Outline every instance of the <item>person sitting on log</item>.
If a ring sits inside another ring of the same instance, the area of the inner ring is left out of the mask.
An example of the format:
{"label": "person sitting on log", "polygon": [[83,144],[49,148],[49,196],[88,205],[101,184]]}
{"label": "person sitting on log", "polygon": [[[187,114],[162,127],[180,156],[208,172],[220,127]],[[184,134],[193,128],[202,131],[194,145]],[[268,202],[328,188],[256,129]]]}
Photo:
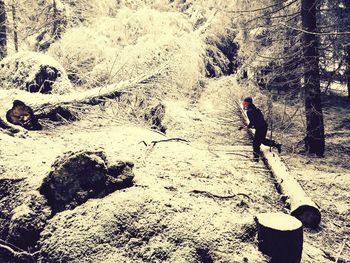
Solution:
{"label": "person sitting on log", "polygon": [[260,109],[256,107],[253,103],[253,99],[250,97],[246,97],[243,102],[243,108],[247,111],[247,115],[249,120],[248,128],[252,128],[255,129],[255,133],[253,141],[253,152],[254,160],[258,162],[259,161],[259,157],[261,153],[260,146],[261,144],[272,147],[277,148],[278,152],[281,153],[282,144],[275,142],[277,141],[267,139],[266,137],[268,126]]}

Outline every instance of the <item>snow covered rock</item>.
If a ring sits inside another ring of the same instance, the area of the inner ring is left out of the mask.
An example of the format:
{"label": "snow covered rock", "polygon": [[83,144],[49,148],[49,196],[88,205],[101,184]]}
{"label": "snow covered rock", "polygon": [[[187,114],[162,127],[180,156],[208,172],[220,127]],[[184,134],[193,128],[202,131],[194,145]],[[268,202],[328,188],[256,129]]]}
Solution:
{"label": "snow covered rock", "polygon": [[58,158],[52,166],[52,170],[45,179],[39,191],[44,194],[48,200],[54,212],[59,212],[68,209],[72,209],[92,198],[102,197],[116,190],[132,186],[134,175],[132,171],[133,163],[120,161],[110,166],[105,155],[102,151],[88,152],[84,150],[79,152],[66,152],[63,156]]}
{"label": "snow covered rock", "polygon": [[39,238],[40,233],[44,228],[51,214],[51,209],[48,207],[46,199],[36,191],[32,191],[27,197],[22,204],[13,209],[11,213],[12,215],[10,221],[8,232],[7,240],[13,244],[24,249],[32,246],[36,243]]}
{"label": "snow covered rock", "polygon": [[50,93],[62,94],[66,93],[72,89],[72,86],[63,67],[54,59],[50,56],[34,52],[20,52],[13,55],[5,57],[0,63],[0,76],[2,88],[9,89],[19,89],[31,92]]}

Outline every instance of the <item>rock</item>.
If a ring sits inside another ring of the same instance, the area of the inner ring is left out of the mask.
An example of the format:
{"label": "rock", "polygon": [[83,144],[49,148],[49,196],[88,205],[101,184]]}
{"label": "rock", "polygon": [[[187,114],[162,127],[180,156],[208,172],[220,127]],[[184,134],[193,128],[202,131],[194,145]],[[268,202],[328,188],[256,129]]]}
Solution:
{"label": "rock", "polygon": [[149,112],[144,115],[144,119],[150,123],[152,129],[156,129],[162,132],[163,133],[165,133],[167,129],[162,123],[165,115],[165,110],[166,108],[164,104],[160,103],[157,104],[149,109]]}
{"label": "rock", "polygon": [[72,209],[92,198],[102,197],[116,190],[132,186],[134,175],[132,171],[133,164],[129,162],[124,162],[120,161],[113,165],[108,166],[108,162],[104,153],[100,151],[90,152],[84,150],[79,152],[69,152],[58,158],[52,166],[52,170],[44,180],[40,190],[46,197],[54,212],[59,212],[68,209]]}
{"label": "rock", "polygon": [[31,52],[19,52],[13,55],[5,57],[0,63],[0,79],[2,83],[2,87],[6,89],[12,89],[14,88],[24,90],[31,92],[50,93],[55,93],[62,94],[67,92],[73,88],[64,69],[56,60],[49,56],[41,53]]}
{"label": "rock", "polygon": [[[15,208],[23,203],[23,199],[21,194],[21,190],[26,188],[25,183],[23,179],[7,179],[3,178],[5,179],[0,179],[0,239],[5,240],[7,239],[10,222],[12,215],[11,213]],[[0,257],[0,262],[2,262],[1,259]]]}
{"label": "rock", "polygon": [[44,228],[48,220],[51,215],[51,210],[48,206],[46,199],[36,191],[32,191],[34,192],[29,193],[23,203],[11,211],[12,216],[11,217],[8,232],[7,240],[12,244],[16,244],[16,246],[25,249],[29,248],[34,246],[39,238],[41,232]]}
{"label": "rock", "polygon": [[126,162],[118,161],[117,163],[112,165],[108,168],[106,185],[116,190],[132,186],[133,185],[133,181],[134,175],[132,169],[134,166],[134,164],[130,162]]}

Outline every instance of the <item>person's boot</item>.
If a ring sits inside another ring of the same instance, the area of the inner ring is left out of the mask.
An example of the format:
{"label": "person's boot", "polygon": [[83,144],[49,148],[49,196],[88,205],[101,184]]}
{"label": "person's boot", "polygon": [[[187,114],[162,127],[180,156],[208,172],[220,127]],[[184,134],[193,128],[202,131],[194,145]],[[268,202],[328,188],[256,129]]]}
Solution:
{"label": "person's boot", "polygon": [[253,152],[253,161],[255,162],[259,162],[259,160],[260,154],[255,152]]}
{"label": "person's boot", "polygon": [[282,149],[282,144],[278,143],[277,142],[275,146],[278,151],[279,155],[281,153]]}

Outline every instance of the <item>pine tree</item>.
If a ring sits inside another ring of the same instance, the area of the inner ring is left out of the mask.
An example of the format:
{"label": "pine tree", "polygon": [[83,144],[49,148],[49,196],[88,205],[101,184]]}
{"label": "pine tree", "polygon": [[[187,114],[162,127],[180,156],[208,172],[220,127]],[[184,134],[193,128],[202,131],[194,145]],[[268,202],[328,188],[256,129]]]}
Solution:
{"label": "pine tree", "polygon": [[302,38],[304,61],[304,79],[305,101],[305,108],[307,129],[306,144],[309,153],[318,155],[319,156],[323,156],[325,149],[325,143],[324,128],[320,86],[319,63],[319,50],[318,52],[319,45],[317,37],[315,33],[317,28],[316,14],[316,8],[317,0],[301,0],[301,12],[303,33]]}
{"label": "pine tree", "polygon": [[[350,53],[349,36],[347,36],[345,42],[347,43],[343,46],[345,46],[345,54],[346,72],[345,71],[347,87],[348,93],[348,97],[350,100]],[[350,1],[348,0],[343,0],[344,8],[344,20],[342,24],[345,25],[343,30],[346,31],[350,32],[350,24],[349,26],[350,18],[349,20],[350,12]]]}

